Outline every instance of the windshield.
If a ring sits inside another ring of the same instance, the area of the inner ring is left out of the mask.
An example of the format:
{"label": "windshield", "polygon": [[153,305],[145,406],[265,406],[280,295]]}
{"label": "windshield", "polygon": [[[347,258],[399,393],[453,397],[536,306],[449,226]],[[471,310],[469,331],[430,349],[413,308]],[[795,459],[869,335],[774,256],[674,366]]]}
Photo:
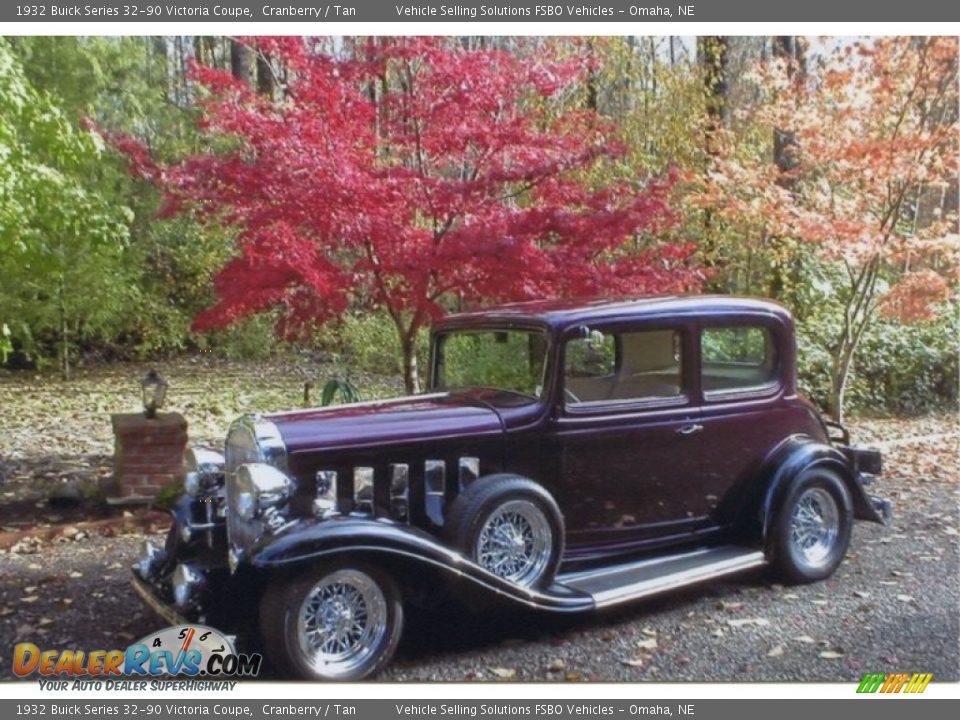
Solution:
{"label": "windshield", "polygon": [[541,331],[519,330],[480,329],[449,332],[438,336],[436,345],[434,384],[436,390],[451,390],[473,388],[488,388],[538,399],[542,396],[547,345],[546,335]]}

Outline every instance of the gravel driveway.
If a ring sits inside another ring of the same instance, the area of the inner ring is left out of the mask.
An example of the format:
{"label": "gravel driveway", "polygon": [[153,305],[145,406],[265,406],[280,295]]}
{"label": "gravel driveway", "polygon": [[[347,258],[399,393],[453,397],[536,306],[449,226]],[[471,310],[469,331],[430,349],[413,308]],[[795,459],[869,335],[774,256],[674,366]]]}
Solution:
{"label": "gravel driveway", "polygon": [[[587,618],[558,620],[524,616],[477,618],[446,610],[412,620],[396,660],[387,670],[382,680],[596,680],[609,681],[740,680],[856,680],[868,671],[924,671],[941,680],[958,680],[958,610],[960,606],[956,484],[944,480],[905,483],[894,479],[884,482],[884,492],[895,500],[896,518],[888,527],[858,522],[848,557],[836,575],[825,583],[787,588],[768,582],[758,573]],[[49,648],[105,649],[124,646],[162,624],[143,609],[127,583],[127,570],[143,537],[129,536],[45,544],[35,554],[0,554],[0,677],[11,678],[12,644],[27,640]]]}

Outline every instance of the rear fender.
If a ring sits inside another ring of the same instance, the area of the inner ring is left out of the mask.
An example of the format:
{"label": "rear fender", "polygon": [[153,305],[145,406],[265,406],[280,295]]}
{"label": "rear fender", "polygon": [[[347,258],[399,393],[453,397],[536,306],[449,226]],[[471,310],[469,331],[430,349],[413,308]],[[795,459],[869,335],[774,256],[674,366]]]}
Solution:
{"label": "rear fender", "polygon": [[743,532],[749,540],[764,545],[768,538],[776,513],[792,486],[803,473],[814,468],[827,469],[835,473],[847,486],[853,506],[853,512],[856,519],[883,522],[857,477],[847,456],[838,449],[804,435],[795,435],[784,440],[766,459],[758,476],[757,492],[753,493],[754,501],[748,505],[744,514]]}
{"label": "rear fender", "polygon": [[593,601],[588,595],[555,585],[544,592],[517,586],[489,572],[421,530],[389,521],[351,516],[343,516],[322,520],[303,520],[280,536],[252,549],[248,557],[251,568],[264,573],[296,571],[311,564],[348,558],[374,562],[393,574],[402,584],[415,586],[430,583],[439,576],[450,584],[474,594],[478,593],[514,602],[534,609],[565,613],[593,609]]}

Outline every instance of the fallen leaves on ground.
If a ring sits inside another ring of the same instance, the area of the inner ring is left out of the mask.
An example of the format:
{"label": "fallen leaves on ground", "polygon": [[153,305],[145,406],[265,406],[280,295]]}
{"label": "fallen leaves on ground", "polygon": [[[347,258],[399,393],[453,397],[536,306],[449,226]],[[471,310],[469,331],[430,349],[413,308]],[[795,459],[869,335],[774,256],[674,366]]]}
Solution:
{"label": "fallen leaves on ground", "polygon": [[725,622],[732,628],[738,628],[746,626],[753,626],[764,627],[770,625],[770,621],[765,618],[743,618],[741,619],[729,619]]}
{"label": "fallen leaves on ground", "polygon": [[637,648],[642,651],[650,651],[655,650],[658,646],[658,640],[654,637],[650,637],[639,641],[636,644]]}
{"label": "fallen leaves on ground", "polygon": [[[99,480],[112,474],[113,435],[110,414],[141,411],[139,380],[153,366],[169,381],[166,410],[181,412],[188,421],[191,442],[221,446],[230,420],[246,413],[294,409],[302,406],[304,381],[322,381],[345,373],[342,365],[316,362],[307,357],[255,362],[220,361],[209,357],[188,357],[160,363],[120,363],[79,368],[71,381],[65,382],[52,372],[0,372],[0,390],[4,412],[0,414],[0,505],[33,499],[44,502],[36,509],[38,516],[51,510],[44,501],[62,487],[96,488]],[[351,378],[368,400],[402,394],[402,382],[398,378],[351,372]]]}

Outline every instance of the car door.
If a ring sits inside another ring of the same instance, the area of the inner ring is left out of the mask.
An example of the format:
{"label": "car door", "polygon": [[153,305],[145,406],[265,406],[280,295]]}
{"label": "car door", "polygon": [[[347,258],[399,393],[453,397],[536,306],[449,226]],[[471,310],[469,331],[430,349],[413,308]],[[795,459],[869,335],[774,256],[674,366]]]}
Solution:
{"label": "car door", "polygon": [[701,520],[706,508],[698,491],[701,469],[702,444],[695,371],[695,323],[682,321],[651,321],[642,323],[596,325],[581,329],[561,347],[562,399],[552,428],[554,443],[560,458],[559,494],[567,528],[567,558],[571,560],[596,558],[635,551],[645,547],[689,539],[690,532]]}
{"label": "car door", "polygon": [[778,318],[765,314],[752,315],[740,313],[734,317],[706,318],[700,322],[698,349],[702,411],[700,422],[703,427],[703,466],[702,491],[709,503],[707,510],[717,528],[735,521],[763,461],[785,438],[795,431],[791,408],[783,401],[787,386],[783,379],[791,370],[785,366],[791,355],[787,346],[789,334]]}

